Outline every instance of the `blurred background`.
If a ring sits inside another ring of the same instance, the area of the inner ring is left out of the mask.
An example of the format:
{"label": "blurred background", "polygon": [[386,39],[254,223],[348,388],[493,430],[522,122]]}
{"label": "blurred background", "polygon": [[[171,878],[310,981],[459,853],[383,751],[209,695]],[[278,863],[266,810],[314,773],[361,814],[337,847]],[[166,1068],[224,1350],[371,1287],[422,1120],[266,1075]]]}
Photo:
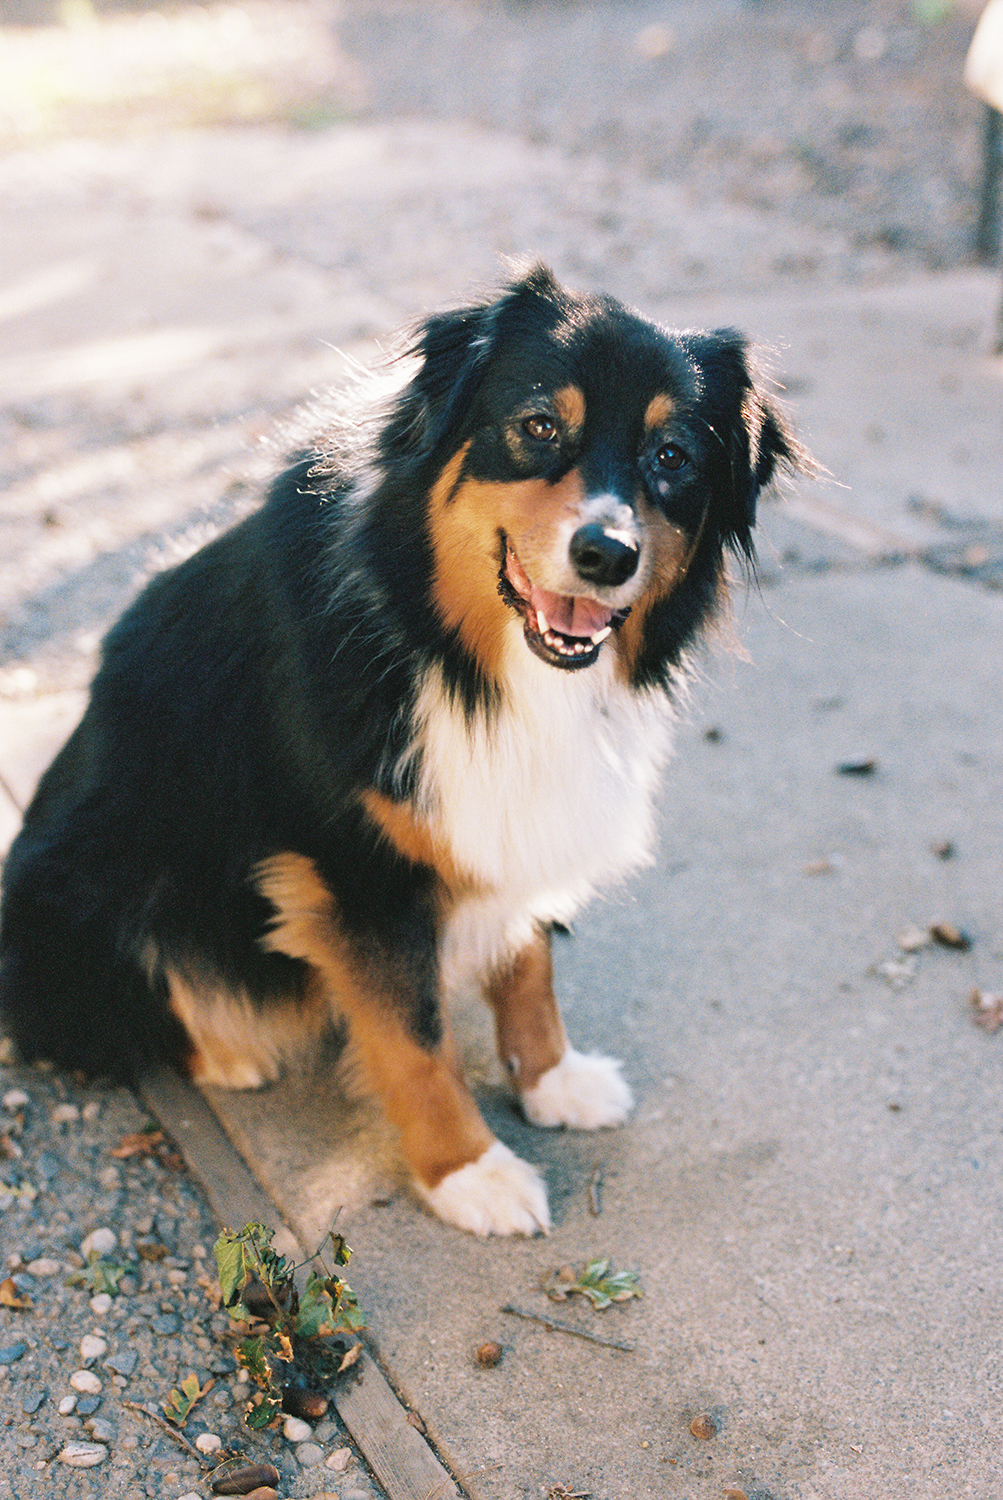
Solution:
{"label": "blurred background", "polygon": [[[986,504],[969,458],[991,430],[1000,444],[997,386],[970,358],[986,346],[986,287],[957,286],[931,331],[911,312],[889,350],[838,346],[849,311],[806,314],[804,298],[847,295],[856,322],[879,316],[853,299],[877,288],[962,276],[995,252],[978,242],[987,107],[963,85],[964,60],[981,10],[978,0],[609,0],[224,0],[203,4],[126,4],[113,0],[0,0],[0,699],[46,720],[58,694],[87,684],[101,634],[147,574],[253,504],[259,473],[275,459],[265,440],[306,395],[387,349],[398,326],[497,282],[509,257],[543,257],[571,284],[606,289],[665,322],[736,321],[781,349],[776,364],[804,434],[844,485],[857,483],[860,512],[910,541],[959,548],[952,517],[980,516]],[[957,363],[929,390],[913,385],[913,407],[950,400],[951,441],[919,462],[889,403],[899,382],[926,369],[930,343],[955,349]],[[837,405],[853,389],[858,407],[850,417]],[[20,718],[14,740],[33,737]]]}
{"label": "blurred background", "polygon": [[[700,203],[723,202],[754,213],[781,211],[810,230],[810,248],[791,253],[773,270],[805,278],[824,270],[847,276],[879,274],[894,264],[954,267],[970,257],[980,172],[982,110],[962,86],[963,60],[981,5],[978,0],[855,0],[831,6],[792,0],[627,0],[603,4],[564,0],[249,0],[240,4],[128,4],[113,0],[1,0],[0,142],[5,150],[78,135],[112,136],[175,127],[275,124],[314,133],[341,122],[404,121],[473,125],[567,153],[565,172],[578,183],[582,267],[620,265],[642,253],[628,205],[645,186],[669,184]],[[709,279],[696,251],[673,278],[684,288]],[[525,248],[500,220],[491,227],[501,249]],[[538,187],[531,172],[522,187],[531,197]],[[457,151],[466,157],[470,146],[457,136]]]}

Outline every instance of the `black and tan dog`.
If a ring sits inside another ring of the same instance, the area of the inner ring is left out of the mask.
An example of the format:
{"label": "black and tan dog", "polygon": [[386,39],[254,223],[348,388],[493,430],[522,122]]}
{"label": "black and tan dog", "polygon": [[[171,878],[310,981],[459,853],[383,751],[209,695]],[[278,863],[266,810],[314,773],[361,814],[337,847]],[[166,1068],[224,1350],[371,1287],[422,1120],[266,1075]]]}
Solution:
{"label": "black and tan dog", "polygon": [[369,1083],[397,1128],[416,1190],[441,1218],[480,1234],[545,1231],[550,1219],[541,1177],[491,1135],[458,1073],[444,1008],[452,990],[474,978],[495,1013],[499,1051],[527,1118],[543,1126],[604,1127],[623,1121],[633,1101],[616,1062],[571,1048],[552,992],[547,926],[649,859],[655,786],[670,743],[674,697],[691,643],[721,603],[726,549],[750,556],[756,497],[779,463],[797,468],[799,452],[749,371],[743,338],[733,332],[667,333],[607,298],[570,294],[537,268],[492,301],[429,318],[413,346],[417,371],[379,411],[322,432],[275,483],[262,508],[179,566],[155,579],[108,636],[85,718],[42,780],[6,865],[0,937],[0,994],[6,1023],[25,1055],[122,1076],[152,1054],[173,1059],[196,1079],[247,1088],[268,1079],[336,1017],[345,1022]]}

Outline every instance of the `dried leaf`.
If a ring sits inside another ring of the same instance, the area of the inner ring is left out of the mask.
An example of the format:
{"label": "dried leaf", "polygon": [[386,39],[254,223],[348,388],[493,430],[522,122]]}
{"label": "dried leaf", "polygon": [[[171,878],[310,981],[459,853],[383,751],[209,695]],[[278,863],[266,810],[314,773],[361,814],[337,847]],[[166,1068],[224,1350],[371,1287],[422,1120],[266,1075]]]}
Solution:
{"label": "dried leaf", "polygon": [[12,1278],[9,1277],[0,1282],[0,1305],[16,1310],[30,1310],[33,1306],[30,1298],[20,1293]]}
{"label": "dried leaf", "polygon": [[603,1310],[615,1302],[622,1302],[642,1297],[638,1273],[629,1270],[611,1272],[609,1258],[598,1258],[587,1262],[577,1273],[567,1266],[553,1273],[544,1289],[551,1300],[562,1301],[572,1294],[584,1295],[597,1310]]}
{"label": "dried leaf", "polygon": [[200,1385],[198,1378],[194,1373],[190,1373],[180,1384],[180,1388],[173,1390],[164,1405],[165,1415],[170,1422],[179,1427],[184,1426],[193,1408],[213,1387],[215,1383],[211,1378],[203,1389]]}
{"label": "dried leaf", "polygon": [[22,1160],[23,1152],[21,1148],[12,1138],[8,1132],[1,1132],[0,1137],[0,1159],[9,1160]]}
{"label": "dried leaf", "polygon": [[363,1346],[361,1343],[354,1345],[346,1351],[338,1366],[338,1372],[339,1374],[348,1369],[358,1362],[363,1352]]}
{"label": "dried leaf", "polygon": [[109,1155],[117,1159],[127,1159],[138,1156],[156,1155],[157,1147],[165,1141],[163,1131],[154,1129],[126,1134],[117,1146],[109,1150]]}
{"label": "dried leaf", "polygon": [[76,1272],[67,1279],[67,1285],[87,1288],[94,1295],[101,1293],[117,1295],[120,1281],[127,1272],[127,1266],[96,1254],[92,1253],[87,1265],[80,1271]]}

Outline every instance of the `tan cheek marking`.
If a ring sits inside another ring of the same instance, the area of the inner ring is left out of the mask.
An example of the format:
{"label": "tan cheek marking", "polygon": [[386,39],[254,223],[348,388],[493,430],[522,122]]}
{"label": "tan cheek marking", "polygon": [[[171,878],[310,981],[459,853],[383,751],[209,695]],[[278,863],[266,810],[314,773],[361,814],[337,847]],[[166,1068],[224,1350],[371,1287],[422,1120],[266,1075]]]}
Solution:
{"label": "tan cheek marking", "polygon": [[644,423],[646,431],[650,433],[666,425],[675,409],[675,404],[671,397],[665,394],[658,394],[650,401],[645,412]]}
{"label": "tan cheek marking", "polygon": [[355,962],[339,928],[334,900],[310,859],[289,852],[267,861],[259,868],[257,882],[262,894],[276,906],[277,916],[263,943],[267,948],[306,960],[320,977],[331,1008],[348,1020],[352,1042],[368,1087],[377,1095],[389,1120],[399,1131],[403,1153],[413,1175],[428,1189],[434,1189],[448,1174],[478,1159],[495,1140],[458,1075],[455,1050],[448,1031],[436,1051],[425,1050],[411,1037],[392,997],[383,994],[361,965]]}
{"label": "tan cheek marking", "polygon": [[546,1072],[560,1061],[567,1049],[567,1038],[553,991],[549,936],[541,932],[533,942],[520,952],[507,968],[493,977],[486,987],[486,998],[494,1011],[498,1053],[519,1092],[533,1087]]}
{"label": "tan cheek marking", "polygon": [[615,635],[618,676],[628,683],[632,678],[641,649],[647,618],[655,603],[670,596],[685,578],[699,539],[690,537],[680,528],[672,524],[664,514],[640,499],[637,508],[648,535],[652,559],[650,580],[644,594],[633,605],[630,614]]}
{"label": "tan cheek marking", "polygon": [[505,628],[513,615],[498,593],[498,533],[508,535],[526,571],[538,582],[562,562],[553,555],[558,526],[573,519],[582,503],[583,489],[579,472],[573,469],[555,486],[540,478],[509,483],[475,480],[458,481],[466,449],[452,458],[430,495],[430,526],[435,560],[433,590],[440,617],[460,638],[491,681],[499,681]]}
{"label": "tan cheek marking", "polygon": [[434,559],[433,594],[442,624],[456,631],[467,650],[473,655],[490,681],[499,680],[503,635],[509,612],[498,594],[497,577],[499,565],[497,535],[500,524],[489,491],[502,488],[469,480],[456,487],[467,450],[465,446],[450,460],[430,494],[429,520]]}

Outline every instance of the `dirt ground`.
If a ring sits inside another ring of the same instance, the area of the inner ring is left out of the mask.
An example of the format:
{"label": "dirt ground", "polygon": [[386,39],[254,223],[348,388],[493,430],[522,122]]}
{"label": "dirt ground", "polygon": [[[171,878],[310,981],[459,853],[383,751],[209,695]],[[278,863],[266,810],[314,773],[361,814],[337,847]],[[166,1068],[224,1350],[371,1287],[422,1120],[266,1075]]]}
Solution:
{"label": "dirt ground", "polygon": [[[164,125],[283,121],[308,130],[339,120],[462,119],[558,148],[573,160],[599,156],[612,171],[680,185],[702,203],[723,200],[785,214],[813,228],[846,236],[856,270],[873,272],[897,263],[954,267],[970,257],[981,144],[981,108],[961,87],[962,63],[980,6],[977,0],[853,0],[829,8],[797,0],[724,0],[590,4],[575,0],[341,0],[248,0],[244,5],[90,7],[90,0],[62,0],[67,26],[17,24],[43,16],[54,0],[3,0],[4,50],[0,135],[5,150],[66,134],[131,132]],[[597,231],[615,258],[618,250],[616,201]],[[794,255],[778,270],[809,276],[816,267]]]}
{"label": "dirt ground", "polygon": [[975,1],[855,0],[836,8],[785,0],[594,4],[548,0],[289,0],[129,9],[62,0],[58,23],[28,0],[4,0],[0,79],[0,197],[4,214],[0,442],[0,697],[85,684],[98,638],[149,568],[240,509],[249,459],[273,424],[311,389],[340,374],[333,348],[367,359],[401,323],[498,275],[499,255],[540,254],[571,282],[603,288],[674,322],[691,294],[865,285],[964,265],[971,257],[980,167],[982,108],[961,85]]}

